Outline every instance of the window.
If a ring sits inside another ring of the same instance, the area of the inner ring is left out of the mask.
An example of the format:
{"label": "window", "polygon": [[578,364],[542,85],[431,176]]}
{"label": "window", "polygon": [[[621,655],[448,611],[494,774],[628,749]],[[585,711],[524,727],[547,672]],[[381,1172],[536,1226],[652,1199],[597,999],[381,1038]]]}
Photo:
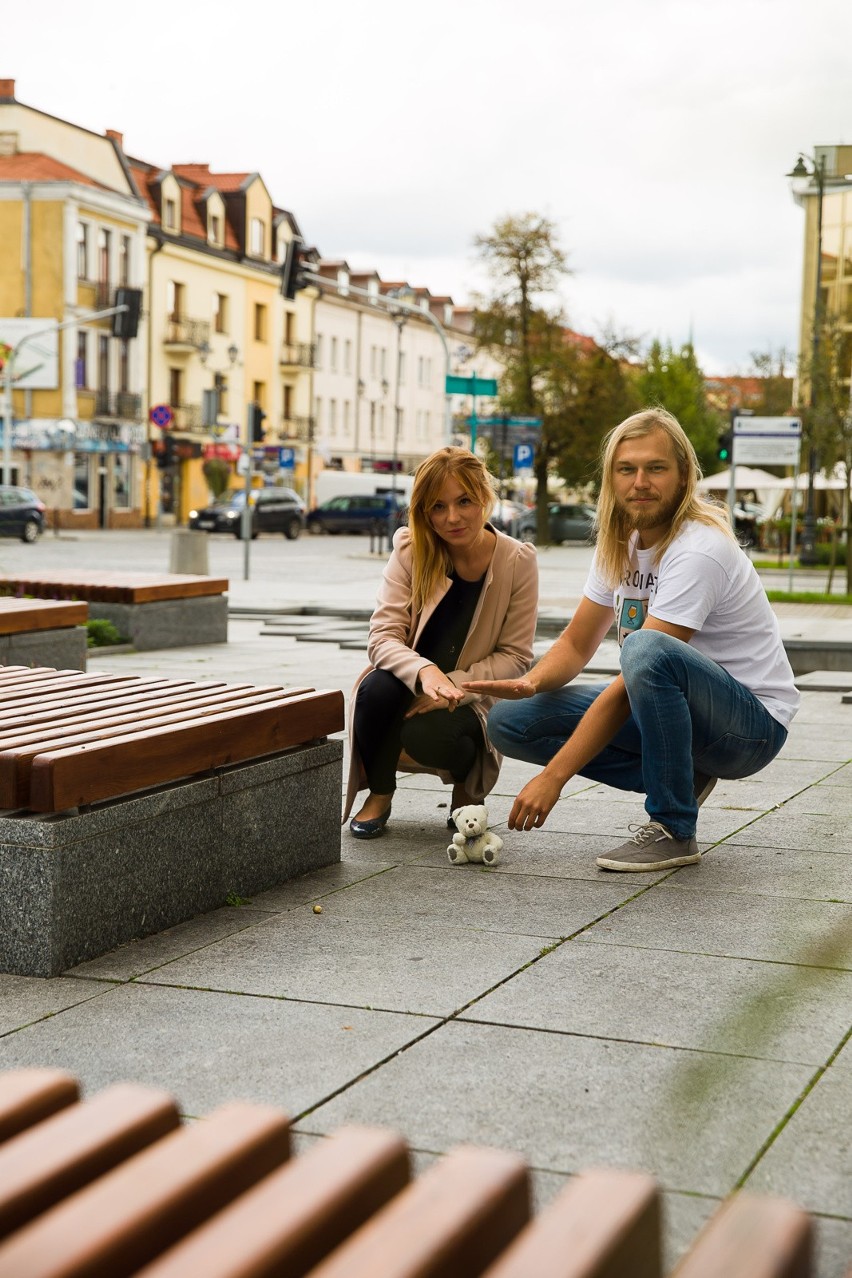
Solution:
{"label": "window", "polygon": [[118,388],[120,392],[125,393],[129,392],[129,343],[126,339],[122,339],[119,343],[118,365],[119,381]]}
{"label": "window", "polygon": [[284,339],[287,344],[294,344],[296,339],[295,336],[295,315],[291,312],[285,312],[285,335]]}
{"label": "window", "polygon": [[214,293],[213,298],[213,305],[212,316],[214,333],[226,333],[228,330],[228,300],[227,296],[219,293]]}
{"label": "window", "polygon": [[377,375],[377,347],[373,344],[370,349],[370,374],[371,378],[375,379]]}
{"label": "window", "polygon": [[120,285],[125,286],[129,285],[130,276],[131,237],[127,235],[122,235],[119,242],[118,275],[118,280]]}
{"label": "window", "polygon": [[91,504],[90,495],[90,459],[88,454],[75,453],[73,500],[74,509],[89,509]]}
{"label": "window", "polygon": [[130,482],[130,468],[131,458],[129,454],[115,453],[112,459],[112,506],[116,508],[129,508],[131,487]]}
{"label": "window", "polygon": [[163,202],[163,225],[166,230],[177,230],[177,210],[176,201],[172,198],[166,197]]}
{"label": "window", "polygon": [[175,368],[169,368],[169,403],[172,408],[176,408],[182,406],[182,385],[183,383],[182,370]]}
{"label": "window", "polygon": [[250,241],[249,250],[253,256],[263,256],[265,249],[265,229],[263,221],[257,217],[250,220]]}
{"label": "window", "polygon": [[108,282],[110,277],[110,260],[111,234],[109,230],[105,228],[99,228],[98,233],[98,280],[101,282]]}
{"label": "window", "polygon": [[89,280],[89,226],[81,221],[77,226],[77,278],[83,280]]}
{"label": "window", "polygon": [[293,394],[293,387],[289,385],[283,385],[283,416],[285,420],[290,420],[292,416]]}
{"label": "window", "polygon": [[424,384],[424,361],[422,356],[418,356],[417,367],[417,384],[422,387]]}
{"label": "window", "polygon": [[254,381],[252,384],[253,388],[252,399],[255,404],[262,408],[265,408],[266,402],[266,383],[259,381]]}
{"label": "window", "polygon": [[211,243],[218,246],[222,244],[222,221],[221,216],[217,213],[211,213],[209,219],[209,239]]}
{"label": "window", "polygon": [[330,371],[337,371],[338,344],[338,340],[335,336],[330,339]]}
{"label": "window", "polygon": [[352,343],[349,339],[344,342],[344,372],[348,374],[351,370]]}
{"label": "window", "polygon": [[88,334],[83,331],[78,331],[77,338],[77,352],[75,364],[75,385],[78,390],[88,387],[88,364],[87,360],[88,346]]}
{"label": "window", "polygon": [[328,421],[329,433],[334,434],[336,430],[336,425],[337,407],[336,400],[330,398],[329,402]]}
{"label": "window", "polygon": [[379,412],[379,427],[378,434],[384,438],[386,429],[386,416],[385,405],[381,404]]}
{"label": "window", "polygon": [[387,376],[387,348],[383,347],[380,350],[380,368],[381,378],[384,380]]}
{"label": "window", "polygon": [[314,416],[317,423],[321,422],[322,406],[322,401],[321,397],[316,397],[315,402]]}
{"label": "window", "polygon": [[98,389],[104,391],[109,390],[109,346],[110,338],[104,334],[99,334],[98,339]]}
{"label": "window", "polygon": [[166,298],[168,318],[173,321],[182,319],[184,315],[185,289],[183,284],[169,279],[166,286]]}
{"label": "window", "polygon": [[323,359],[323,345],[324,343],[323,336],[318,334],[316,338],[315,351],[315,367],[319,369],[322,365]]}
{"label": "window", "polygon": [[350,435],[350,418],[351,404],[349,400],[343,400],[343,431],[344,435]]}
{"label": "window", "polygon": [[259,303],[254,303],[254,337],[256,341],[266,341],[267,315],[267,307]]}

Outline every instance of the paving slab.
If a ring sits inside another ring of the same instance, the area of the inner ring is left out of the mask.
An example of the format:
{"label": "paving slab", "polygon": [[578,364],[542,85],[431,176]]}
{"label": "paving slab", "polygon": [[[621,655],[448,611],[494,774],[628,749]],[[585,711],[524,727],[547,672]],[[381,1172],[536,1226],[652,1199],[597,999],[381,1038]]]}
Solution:
{"label": "paving slab", "polygon": [[[727,1193],[757,1154],[766,1136],[793,1106],[812,1075],[812,1067],[493,1026],[451,1022],[385,1064],[380,1072],[363,1079],[302,1120],[303,1130],[327,1133],[344,1122],[384,1123],[406,1132],[416,1147],[441,1152],[466,1141],[518,1151],[540,1170],[571,1172],[598,1164],[648,1170],[667,1188],[718,1196]],[[684,1095],[678,1081],[697,1054],[708,1069],[701,1094]]]}
{"label": "paving slab", "polygon": [[728,891],[760,896],[784,896],[792,898],[852,903],[852,856],[842,856],[832,852],[752,846],[747,849],[729,841],[716,847],[698,865],[682,867],[677,876],[677,886],[704,891]]}
{"label": "paving slab", "polygon": [[[803,811],[797,813],[789,811],[786,804],[782,809],[767,814],[759,820],[732,833],[726,841],[726,845],[745,845],[749,847],[773,847],[779,849],[807,849],[817,848],[826,853],[849,854],[852,850],[847,824],[833,815]],[[832,792],[843,793],[836,787],[826,787],[827,806],[833,806]],[[807,806],[816,806],[815,799],[808,799]]]}
{"label": "paving slab", "polygon": [[595,926],[593,940],[669,952],[668,961],[675,962],[676,953],[700,953],[785,963],[819,963],[821,947],[826,947],[829,937],[835,937],[837,953],[832,953],[830,965],[840,970],[852,970],[852,905],[718,891],[704,892],[699,888],[681,887],[678,871],[651,892],[641,895]]}
{"label": "paving slab", "polygon": [[776,1194],[789,1198],[810,1210],[852,1219],[852,1072],[842,1072],[830,1065],[814,1090],[807,1095],[749,1177],[745,1186],[755,1192]]}
{"label": "paving slab", "polygon": [[48,979],[13,975],[0,973],[0,1036],[5,1035],[39,1020],[52,1017],[68,1008],[98,996],[105,991],[95,985],[74,984],[59,978]]}
{"label": "paving slab", "polygon": [[131,984],[111,987],[106,994],[0,1040],[0,1067],[59,1066],[79,1076],[88,1092],[126,1079],[168,1089],[178,1100],[184,1113],[198,1116],[236,1099],[278,1105],[294,1116],[318,1103],[424,1033],[433,1023],[427,1018],[204,991]]}
{"label": "paving slab", "polygon": [[363,918],[357,906],[349,912],[344,899],[349,893],[340,893],[324,902],[322,916],[313,915],[309,906],[268,921],[207,948],[202,954],[178,959],[145,978],[154,983],[196,987],[446,1017],[527,963],[552,941],[552,937],[508,934],[445,926],[434,920]]}
{"label": "paving slab", "polygon": [[852,973],[695,954],[657,954],[631,947],[597,944],[589,933],[559,946],[461,1014],[461,1019],[541,1029],[591,1037],[658,1044],[820,1065],[828,1059],[848,1032],[852,999]]}

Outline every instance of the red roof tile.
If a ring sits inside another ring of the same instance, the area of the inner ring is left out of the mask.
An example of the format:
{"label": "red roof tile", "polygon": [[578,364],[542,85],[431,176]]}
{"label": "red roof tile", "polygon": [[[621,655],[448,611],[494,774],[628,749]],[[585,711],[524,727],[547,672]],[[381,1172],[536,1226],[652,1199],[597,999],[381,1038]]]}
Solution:
{"label": "red roof tile", "polygon": [[69,166],[42,153],[23,153],[0,157],[0,181],[73,181],[104,190],[112,189]]}

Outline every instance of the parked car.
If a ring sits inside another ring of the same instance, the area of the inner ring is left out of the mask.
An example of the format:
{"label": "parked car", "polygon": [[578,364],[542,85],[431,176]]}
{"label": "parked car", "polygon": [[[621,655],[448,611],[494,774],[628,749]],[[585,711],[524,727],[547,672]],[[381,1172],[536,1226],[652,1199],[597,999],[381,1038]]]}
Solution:
{"label": "parked car", "polygon": [[497,500],[495,504],[489,520],[493,527],[498,530],[513,536],[515,535],[519,520],[527,513],[527,507],[517,502],[506,500]]}
{"label": "parked car", "polygon": [[[595,507],[589,505],[553,503],[548,505],[549,523],[549,541],[557,545],[567,541],[592,542],[594,534]],[[537,533],[537,511],[533,509],[525,513],[518,522],[516,535],[521,541],[535,542]]]}
{"label": "parked car", "polygon": [[[254,539],[261,532],[283,533],[286,538],[292,540],[298,538],[305,525],[305,505],[296,492],[286,487],[270,486],[251,490],[249,499],[251,512],[251,535]],[[202,509],[189,511],[189,529],[230,533],[238,538],[242,537],[242,522],[246,496],[244,489],[231,489]]]}
{"label": "parked car", "polygon": [[308,513],[307,526],[312,533],[355,533],[385,530],[390,520],[396,527],[405,522],[407,500],[401,492],[372,495],[335,496]]}
{"label": "parked car", "polygon": [[44,528],[46,506],[30,489],[11,485],[0,485],[0,535],[18,537],[25,542],[32,543],[36,541]]}

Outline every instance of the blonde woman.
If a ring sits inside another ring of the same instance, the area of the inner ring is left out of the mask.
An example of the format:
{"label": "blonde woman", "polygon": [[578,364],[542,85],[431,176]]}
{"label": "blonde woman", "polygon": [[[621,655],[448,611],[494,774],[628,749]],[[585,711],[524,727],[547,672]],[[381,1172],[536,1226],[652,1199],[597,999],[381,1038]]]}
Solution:
{"label": "blonde woman", "polygon": [[453,787],[451,808],[483,800],[496,782],[502,758],[488,741],[484,723],[493,698],[463,691],[461,684],[469,679],[502,680],[521,677],[531,666],[538,600],[538,579],[535,549],[494,530],[487,521],[495,495],[483,463],[466,449],[449,447],[438,450],[418,467],[411,497],[408,526],[397,531],[370,627],[368,654],[371,665],[353,690],[351,724],[351,765],[344,820],[349,816],[359,789],[370,791],[349,826],[354,838],[371,839],[382,835],[390,814],[398,769],[436,771]]}

